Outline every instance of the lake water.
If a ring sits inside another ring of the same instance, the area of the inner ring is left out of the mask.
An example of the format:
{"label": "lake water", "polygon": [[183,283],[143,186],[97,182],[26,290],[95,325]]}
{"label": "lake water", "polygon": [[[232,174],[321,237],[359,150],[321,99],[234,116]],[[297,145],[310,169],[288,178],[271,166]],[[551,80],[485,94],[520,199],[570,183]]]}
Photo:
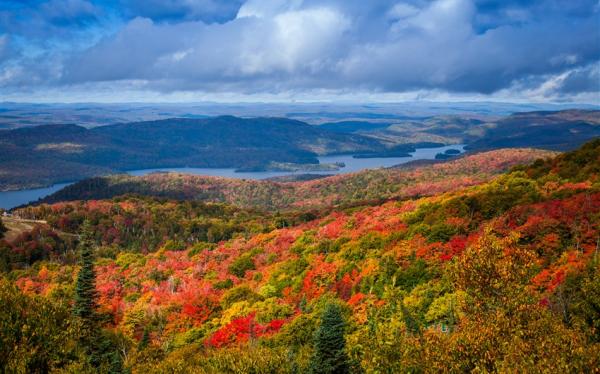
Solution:
{"label": "lake water", "polygon": [[[365,158],[356,159],[349,155],[319,156],[320,163],[333,163],[340,162],[346,165],[338,170],[322,171],[306,171],[290,172],[286,171],[238,172],[231,168],[163,168],[136,170],[126,172],[131,175],[142,176],[155,172],[164,171],[234,178],[243,179],[262,179],[297,174],[335,174],[357,172],[363,170],[394,166],[416,160],[434,159],[437,153],[442,153],[448,149],[457,149],[464,152],[464,145],[452,145],[443,147],[418,149],[409,157]],[[72,183],[61,183],[49,187],[15,191],[0,192],[0,208],[9,209],[26,203],[35,201],[59,190]]]}
{"label": "lake water", "polygon": [[49,187],[12,191],[0,192],[0,208],[10,209],[23,204],[34,201],[51,194],[71,184],[72,183],[59,183],[61,184],[56,184]]}

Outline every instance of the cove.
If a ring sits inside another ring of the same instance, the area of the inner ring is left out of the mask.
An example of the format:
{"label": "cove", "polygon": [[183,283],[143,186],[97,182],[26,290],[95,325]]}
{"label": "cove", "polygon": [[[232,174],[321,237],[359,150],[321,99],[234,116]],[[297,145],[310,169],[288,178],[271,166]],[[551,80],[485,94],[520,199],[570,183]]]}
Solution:
{"label": "cove", "polygon": [[[336,174],[357,172],[362,170],[391,167],[417,160],[428,160],[435,159],[436,154],[443,153],[449,149],[456,149],[464,153],[464,145],[451,145],[435,148],[421,148],[412,153],[412,157],[388,157],[366,158],[355,158],[351,155],[338,155],[322,156],[318,158],[320,163],[342,163],[346,165],[338,170],[316,171],[300,171],[296,172],[280,171],[236,172],[234,168],[194,168],[190,167],[145,169],[128,171],[127,173],[134,176],[141,176],[156,172],[172,172],[242,179],[263,179],[296,174]],[[32,202],[49,195],[72,183],[60,183],[49,187],[11,191],[0,192],[0,208],[9,209]]]}

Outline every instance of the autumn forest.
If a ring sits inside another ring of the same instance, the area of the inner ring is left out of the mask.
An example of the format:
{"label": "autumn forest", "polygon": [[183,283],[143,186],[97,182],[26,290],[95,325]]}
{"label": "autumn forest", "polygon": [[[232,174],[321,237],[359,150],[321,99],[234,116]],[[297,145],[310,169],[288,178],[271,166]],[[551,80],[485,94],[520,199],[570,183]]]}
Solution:
{"label": "autumn forest", "polygon": [[[500,150],[470,154],[457,159],[425,165],[374,170],[304,182],[257,182],[168,174],[151,175],[129,186],[129,193],[117,194],[125,180],[111,181],[112,191],[95,181],[100,199],[78,199],[75,188],[64,201],[36,204],[14,210],[3,219],[4,240],[0,242],[0,364],[5,372],[120,373],[310,373],[489,372],[595,372],[600,365],[600,140],[592,140],[575,151],[560,153],[527,149]],[[16,230],[15,221],[33,222],[29,230]]]}
{"label": "autumn forest", "polygon": [[600,374],[600,0],[0,0],[0,374],[539,374]]}

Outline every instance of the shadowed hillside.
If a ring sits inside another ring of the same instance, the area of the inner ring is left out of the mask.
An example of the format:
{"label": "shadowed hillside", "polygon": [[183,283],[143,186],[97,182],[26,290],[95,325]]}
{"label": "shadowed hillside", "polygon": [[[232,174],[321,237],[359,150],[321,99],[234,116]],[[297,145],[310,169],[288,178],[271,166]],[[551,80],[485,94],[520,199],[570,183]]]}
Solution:
{"label": "shadowed hillside", "polygon": [[111,125],[89,129],[74,125],[47,125],[0,132],[0,189],[40,185],[127,170],[162,167],[223,167],[250,170],[263,170],[272,162],[303,164],[318,164],[317,155],[332,153],[357,153],[371,151],[380,151],[384,148],[378,141],[358,135],[329,132],[299,121],[279,118],[263,118],[245,119],[229,116],[222,116],[208,119],[174,119]]}

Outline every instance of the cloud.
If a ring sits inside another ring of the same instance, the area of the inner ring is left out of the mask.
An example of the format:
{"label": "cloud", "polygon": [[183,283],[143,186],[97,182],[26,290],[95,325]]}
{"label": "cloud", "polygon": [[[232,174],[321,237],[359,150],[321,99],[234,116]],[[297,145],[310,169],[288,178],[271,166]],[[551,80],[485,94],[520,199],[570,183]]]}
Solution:
{"label": "cloud", "polygon": [[51,39],[56,36],[67,37],[69,33],[75,32],[79,29],[88,27],[98,22],[100,18],[106,15],[102,8],[95,5],[89,0],[57,0],[35,1],[17,1],[7,0],[0,3],[0,31],[26,38],[40,38]]}
{"label": "cloud", "polygon": [[8,35],[0,35],[0,64],[6,60],[11,56],[12,52]]}
{"label": "cloud", "polygon": [[[235,22],[219,25],[189,22],[173,24],[157,24],[148,19],[136,18],[114,37],[105,40],[72,60],[65,70],[65,82],[72,83],[129,79],[146,80],[163,89],[183,88],[188,89],[214,89],[218,86],[248,86],[247,90],[261,89],[261,81],[266,83],[265,87],[278,84],[275,78],[296,79],[301,72],[308,77],[321,74],[336,63],[336,59],[331,60],[332,54],[342,41],[342,37],[350,24],[344,16],[331,8],[317,7],[306,9],[290,10],[268,17],[247,14],[237,18]],[[152,39],[152,43],[144,42]]]}
{"label": "cloud", "polygon": [[573,69],[562,75],[557,91],[562,94],[585,93],[600,93],[600,64],[595,63],[582,68]]}
{"label": "cloud", "polygon": [[40,5],[39,14],[40,14],[53,25],[64,26],[69,26],[75,24],[80,25],[95,22],[102,12],[98,8],[88,1],[82,0],[51,0]]}
{"label": "cloud", "polygon": [[[87,45],[71,48],[52,57],[52,68],[39,69],[39,85],[72,87],[102,83],[161,92],[195,91],[270,94],[313,91],[395,93],[423,91],[492,95],[520,88],[534,96],[543,96],[540,85],[552,81],[552,97],[574,97],[582,92],[599,91],[593,80],[597,78],[600,58],[599,8],[596,1],[580,0],[565,2],[554,0],[411,0],[397,1],[375,0],[249,0],[245,1],[191,0],[119,0],[120,8],[78,0],[67,0],[62,5],[43,12],[45,19],[60,25],[71,22],[73,27],[84,27],[73,20],[88,17],[95,22],[107,22],[100,15],[110,14],[120,20],[108,24],[113,28],[90,37]],[[33,66],[32,60],[21,59],[20,66]],[[54,0],[36,8],[50,7]],[[10,87],[6,79],[0,89]]]}
{"label": "cloud", "polygon": [[148,18],[156,22],[164,22],[199,21],[207,23],[222,23],[232,20],[236,15],[243,2],[242,0],[120,0],[125,14],[134,18],[139,17]]}

